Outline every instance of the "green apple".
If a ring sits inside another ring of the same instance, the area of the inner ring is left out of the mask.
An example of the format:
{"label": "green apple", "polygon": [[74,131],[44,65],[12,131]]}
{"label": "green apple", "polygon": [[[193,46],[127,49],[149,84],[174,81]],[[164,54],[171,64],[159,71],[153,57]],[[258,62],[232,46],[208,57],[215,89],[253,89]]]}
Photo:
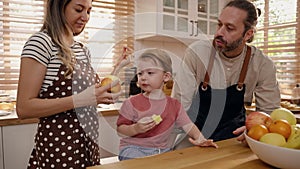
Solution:
{"label": "green apple", "polygon": [[292,132],[289,137],[285,146],[285,147],[289,148],[300,149],[300,124],[295,124],[297,125],[291,125],[292,131]]}
{"label": "green apple", "polygon": [[273,121],[281,119],[287,120],[290,123],[288,124],[295,125],[297,122],[297,120],[294,114],[289,110],[285,108],[284,108],[280,107],[282,108],[278,108],[272,111],[274,112],[271,112],[270,117],[271,117]]}
{"label": "green apple", "polygon": [[270,144],[276,146],[280,146],[282,147],[286,145],[286,139],[281,134],[275,133],[268,133],[264,135],[259,139],[261,140],[258,140],[267,144]]}

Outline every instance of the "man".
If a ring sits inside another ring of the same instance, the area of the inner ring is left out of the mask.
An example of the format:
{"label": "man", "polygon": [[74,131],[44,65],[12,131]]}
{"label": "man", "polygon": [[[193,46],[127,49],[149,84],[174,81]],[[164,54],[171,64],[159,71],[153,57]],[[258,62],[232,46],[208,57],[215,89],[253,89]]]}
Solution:
{"label": "man", "polygon": [[215,33],[213,42],[206,40],[201,40],[191,45],[187,50],[183,62],[189,72],[180,71],[176,76],[172,96],[181,101],[185,108],[189,113],[191,118],[195,120],[195,123],[205,136],[215,140],[216,141],[231,138],[240,135],[237,139],[244,142],[244,138],[242,134],[245,129],[244,125],[245,121],[245,111],[244,104],[251,104],[254,96],[257,111],[263,111],[268,113],[280,106],[280,93],[276,76],[276,69],[272,60],[255,47],[246,45],[253,40],[258,17],[260,13],[251,2],[244,0],[232,0],[223,9],[218,19],[218,27]]}

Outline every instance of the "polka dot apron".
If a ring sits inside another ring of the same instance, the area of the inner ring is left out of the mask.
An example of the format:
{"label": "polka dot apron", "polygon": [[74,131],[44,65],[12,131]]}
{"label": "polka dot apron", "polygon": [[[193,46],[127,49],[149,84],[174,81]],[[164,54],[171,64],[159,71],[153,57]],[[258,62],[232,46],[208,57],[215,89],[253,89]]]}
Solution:
{"label": "polka dot apron", "polygon": [[[61,169],[65,168],[72,169],[76,169],[85,168],[89,166],[100,165],[100,156],[98,143],[99,129],[98,115],[95,106],[87,106],[66,111],[52,116],[40,118],[40,120],[37,133],[35,137],[35,145],[31,155],[28,167],[30,169],[45,169],[52,168]],[[66,66],[61,66],[56,79],[46,92],[42,92],[40,95],[41,98],[58,98],[72,95],[74,93],[79,93],[99,80],[90,65],[86,60],[78,60],[75,69],[71,78],[64,77]]]}

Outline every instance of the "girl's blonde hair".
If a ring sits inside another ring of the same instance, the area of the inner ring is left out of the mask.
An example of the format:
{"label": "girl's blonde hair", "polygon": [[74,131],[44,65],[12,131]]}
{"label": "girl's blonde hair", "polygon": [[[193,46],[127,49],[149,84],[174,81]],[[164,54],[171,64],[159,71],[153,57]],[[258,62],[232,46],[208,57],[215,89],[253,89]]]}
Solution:
{"label": "girl's blonde hair", "polygon": [[169,55],[164,51],[160,49],[149,49],[147,50],[141,54],[141,56],[137,59],[140,60],[145,60],[149,59],[152,60],[155,65],[161,67],[166,72],[170,72],[172,75],[172,61]]}

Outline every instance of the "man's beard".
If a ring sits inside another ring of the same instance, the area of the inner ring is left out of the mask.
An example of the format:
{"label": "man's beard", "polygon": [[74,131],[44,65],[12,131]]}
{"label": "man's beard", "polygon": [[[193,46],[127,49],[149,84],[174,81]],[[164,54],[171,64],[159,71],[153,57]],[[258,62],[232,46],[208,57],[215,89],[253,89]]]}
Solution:
{"label": "man's beard", "polygon": [[223,48],[218,48],[217,46],[217,49],[221,52],[229,52],[239,47],[240,44],[241,46],[243,39],[243,37],[241,37],[235,41],[234,41],[231,43],[229,43],[226,41],[220,36],[216,37],[215,39],[221,40],[225,45],[225,47]]}

